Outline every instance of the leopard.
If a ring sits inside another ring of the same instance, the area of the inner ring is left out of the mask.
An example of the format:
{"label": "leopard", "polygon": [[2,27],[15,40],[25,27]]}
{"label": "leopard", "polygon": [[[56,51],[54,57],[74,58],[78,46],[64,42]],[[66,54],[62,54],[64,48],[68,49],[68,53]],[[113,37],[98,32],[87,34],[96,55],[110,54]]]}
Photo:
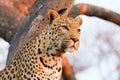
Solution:
{"label": "leopard", "polygon": [[48,23],[44,29],[37,35],[34,38],[27,42],[25,44],[18,52],[20,54],[17,54],[11,64],[9,65],[1,71],[0,72],[0,80],[62,80],[62,61],[64,57],[66,52],[68,52],[72,53],[78,50],[80,43],[80,37],[81,31],[80,27],[82,23],[82,19],[80,17],[74,18],[69,17],[64,15],[60,15],[56,10],[50,9],[47,14],[48,19]]}

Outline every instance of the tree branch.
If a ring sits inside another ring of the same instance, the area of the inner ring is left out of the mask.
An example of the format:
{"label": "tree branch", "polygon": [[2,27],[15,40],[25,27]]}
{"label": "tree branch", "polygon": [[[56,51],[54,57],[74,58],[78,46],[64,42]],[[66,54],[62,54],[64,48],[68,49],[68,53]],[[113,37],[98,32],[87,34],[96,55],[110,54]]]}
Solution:
{"label": "tree branch", "polygon": [[90,16],[95,16],[100,18],[114,23],[118,25],[120,25],[120,14],[117,13],[110,10],[95,6],[89,4],[85,4],[82,3],[78,4],[77,4],[73,6],[69,15],[69,16],[74,17],[80,14],[82,14]]}

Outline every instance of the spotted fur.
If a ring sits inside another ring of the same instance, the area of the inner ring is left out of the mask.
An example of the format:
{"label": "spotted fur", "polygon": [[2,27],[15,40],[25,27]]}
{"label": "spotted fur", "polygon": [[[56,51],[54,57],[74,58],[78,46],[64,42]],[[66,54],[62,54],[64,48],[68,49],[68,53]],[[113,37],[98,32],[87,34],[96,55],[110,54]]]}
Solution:
{"label": "spotted fur", "polygon": [[33,39],[32,39],[25,44],[20,51],[17,52],[20,54],[18,54],[10,65],[0,72],[0,80],[61,80],[62,64],[61,64],[63,57],[64,59],[64,54],[66,51],[71,52],[73,52],[78,49],[80,32],[79,26],[81,25],[81,19],[79,18],[75,19],[68,17],[64,16],[60,16],[55,10],[50,10],[49,9],[48,14],[49,23],[42,32]]}

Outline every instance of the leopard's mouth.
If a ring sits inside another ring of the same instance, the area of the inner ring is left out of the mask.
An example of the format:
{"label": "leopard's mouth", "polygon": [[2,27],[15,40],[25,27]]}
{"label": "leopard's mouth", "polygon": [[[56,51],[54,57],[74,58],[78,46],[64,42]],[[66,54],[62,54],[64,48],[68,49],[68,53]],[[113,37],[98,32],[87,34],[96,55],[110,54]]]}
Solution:
{"label": "leopard's mouth", "polygon": [[71,46],[66,48],[66,51],[72,53],[78,50],[79,45],[77,41],[76,43],[75,43]]}
{"label": "leopard's mouth", "polygon": [[67,48],[75,48],[73,49],[77,50],[77,46],[76,48],[74,44],[73,46]]}
{"label": "leopard's mouth", "polygon": [[78,50],[79,45],[79,41],[75,42],[71,40],[70,42],[65,44],[65,42],[62,46],[62,50],[66,51],[64,52],[68,52],[72,53],[76,51],[77,50]]}
{"label": "leopard's mouth", "polygon": [[72,53],[76,51],[76,50],[75,46],[70,46],[72,47],[69,47],[65,50],[68,52]]}

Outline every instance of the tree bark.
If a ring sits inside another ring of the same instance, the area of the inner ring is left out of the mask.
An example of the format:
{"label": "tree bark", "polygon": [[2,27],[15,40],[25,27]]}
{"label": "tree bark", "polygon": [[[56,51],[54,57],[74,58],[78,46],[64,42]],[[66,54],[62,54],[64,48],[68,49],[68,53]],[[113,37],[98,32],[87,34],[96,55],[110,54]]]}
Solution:
{"label": "tree bark", "polygon": [[14,34],[15,34],[18,27],[21,23],[25,17],[25,15],[21,14],[18,10],[8,3],[10,3],[10,1],[0,1],[0,37],[4,38],[6,41],[11,42],[13,38]]}

